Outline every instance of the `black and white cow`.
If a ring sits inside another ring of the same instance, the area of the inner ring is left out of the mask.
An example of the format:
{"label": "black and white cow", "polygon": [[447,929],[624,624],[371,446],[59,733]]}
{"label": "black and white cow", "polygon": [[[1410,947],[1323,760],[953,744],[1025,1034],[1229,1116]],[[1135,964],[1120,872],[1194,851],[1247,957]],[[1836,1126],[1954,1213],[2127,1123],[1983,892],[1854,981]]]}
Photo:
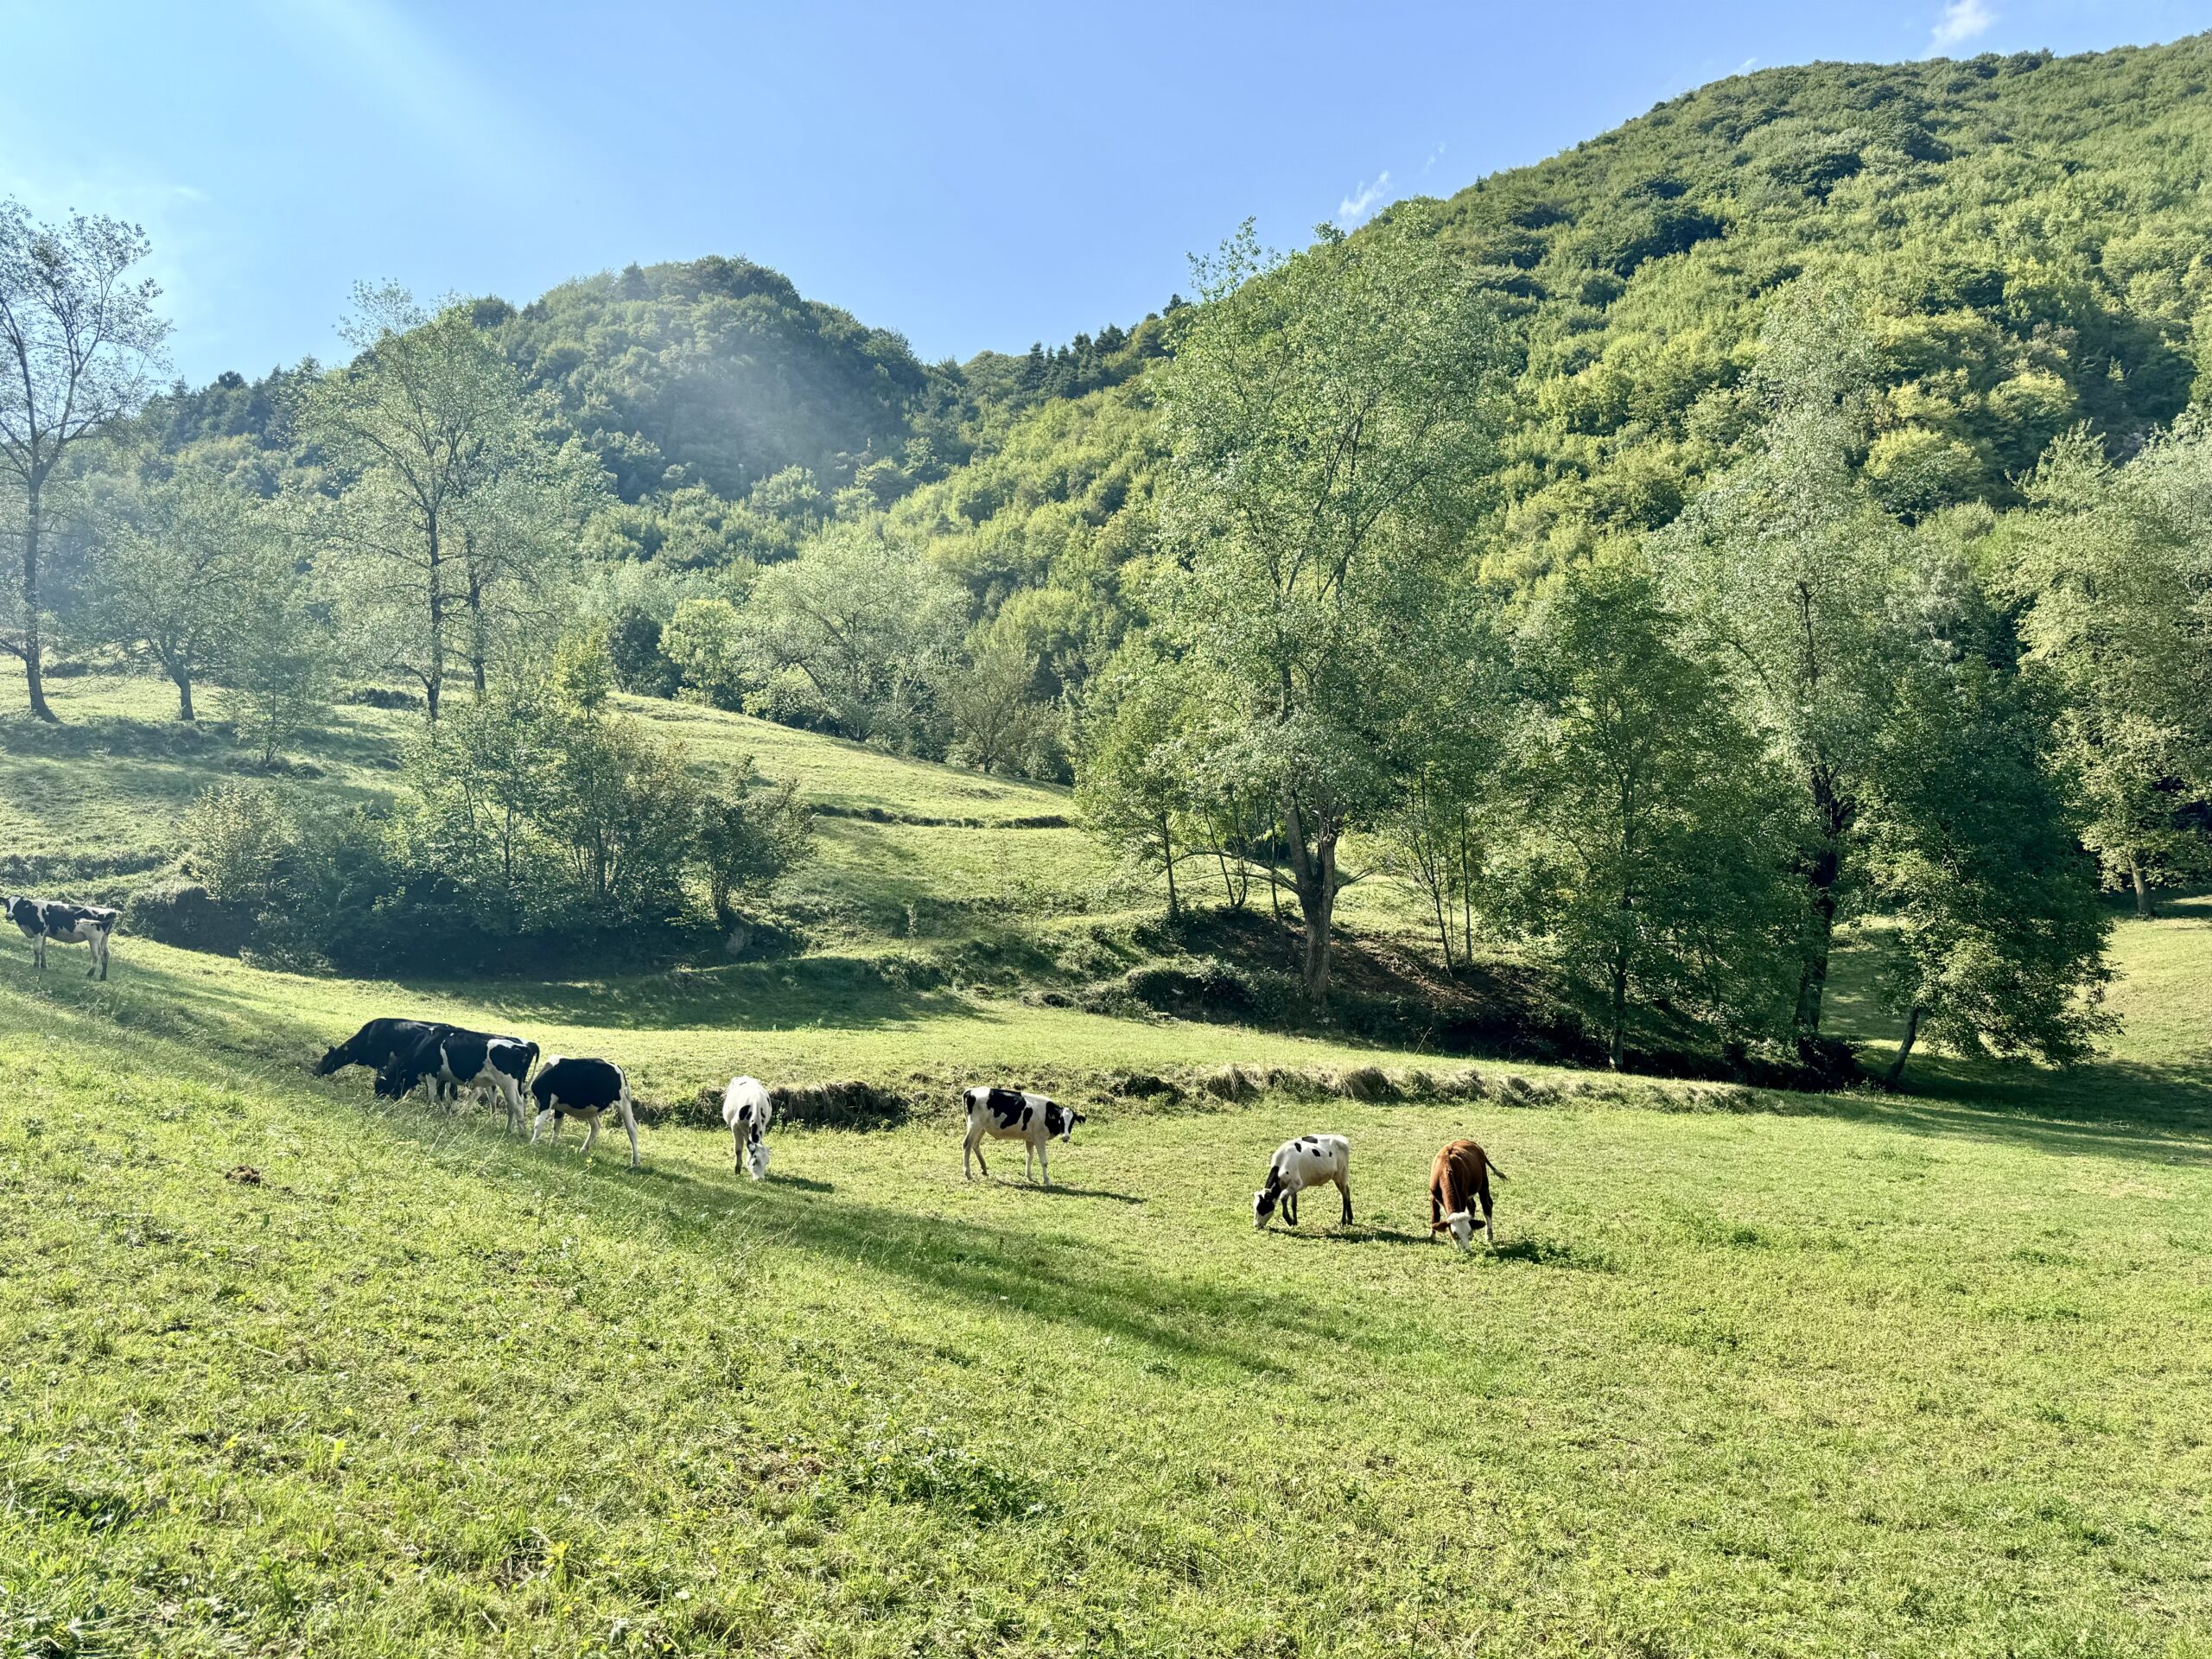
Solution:
{"label": "black and white cow", "polygon": [[549,1118],[554,1122],[554,1141],[557,1145],[560,1118],[574,1116],[589,1120],[589,1132],[582,1151],[588,1157],[599,1132],[601,1115],[610,1107],[617,1109],[630,1141],[632,1168],[639,1167],[638,1136],[633,1106],[625,1072],[614,1063],[599,1058],[551,1056],[529,1085],[538,1109],[530,1136],[534,1146]]}
{"label": "black and white cow", "polygon": [[113,908],[81,906],[18,895],[5,899],[6,914],[32,943],[35,965],[38,970],[45,970],[48,942],[88,944],[91,960],[87,976],[105,980],[108,975],[110,938],[120,917]]}
{"label": "black and white cow", "polygon": [[538,1056],[537,1045],[513,1038],[450,1027],[426,1033],[413,1047],[394,1057],[377,1075],[375,1090],[379,1096],[400,1100],[419,1084],[427,1087],[433,1100],[451,1101],[464,1089],[474,1089],[480,1096],[495,1094],[506,1108],[510,1129],[519,1135],[525,1119],[522,1093]]}
{"label": "black and white cow", "polygon": [[1265,1185],[1254,1194],[1255,1228],[1263,1229],[1278,1205],[1289,1225],[1298,1225],[1298,1197],[1304,1188],[1333,1183],[1338,1189],[1343,1198],[1342,1222],[1347,1226],[1354,1220],[1348,1180],[1350,1144],[1346,1137],[1336,1135],[1309,1135],[1283,1144],[1273,1155]]}
{"label": "black and white cow", "polygon": [[963,1091],[967,1123],[963,1157],[964,1179],[974,1179],[969,1160],[988,1177],[980,1143],[986,1138],[1020,1140],[1027,1148],[1026,1175],[1033,1179],[1041,1167],[1045,1185],[1049,1186],[1048,1143],[1053,1137],[1071,1141],[1073,1125],[1084,1121],[1083,1115],[1065,1108],[1042,1094],[992,1086],[975,1086]]}
{"label": "black and white cow", "polygon": [[446,1024],[393,1017],[382,1017],[369,1020],[346,1041],[327,1051],[316,1068],[316,1076],[327,1076],[349,1066],[360,1065],[381,1071],[419,1046],[426,1038],[454,1029]]}
{"label": "black and white cow", "polygon": [[735,1166],[746,1169],[753,1181],[764,1179],[771,1157],[764,1138],[772,1117],[772,1106],[766,1087],[749,1076],[734,1077],[725,1091],[721,1115],[733,1135]]}

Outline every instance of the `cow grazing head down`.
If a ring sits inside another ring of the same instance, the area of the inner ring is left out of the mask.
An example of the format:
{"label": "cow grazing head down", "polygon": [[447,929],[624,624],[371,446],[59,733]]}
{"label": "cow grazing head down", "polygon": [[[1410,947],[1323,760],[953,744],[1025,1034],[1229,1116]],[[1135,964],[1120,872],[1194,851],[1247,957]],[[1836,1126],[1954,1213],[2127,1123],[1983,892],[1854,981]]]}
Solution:
{"label": "cow grazing head down", "polygon": [[1468,1251],[1473,1232],[1484,1226],[1485,1223],[1474,1218],[1469,1211],[1462,1211],[1445,1216],[1444,1222],[1458,1249],[1463,1253]]}
{"label": "cow grazing head down", "polygon": [[1254,1193],[1254,1223],[1255,1229],[1264,1229],[1275,1210],[1281,1196],[1281,1183],[1279,1172],[1271,1168],[1265,1185]]}

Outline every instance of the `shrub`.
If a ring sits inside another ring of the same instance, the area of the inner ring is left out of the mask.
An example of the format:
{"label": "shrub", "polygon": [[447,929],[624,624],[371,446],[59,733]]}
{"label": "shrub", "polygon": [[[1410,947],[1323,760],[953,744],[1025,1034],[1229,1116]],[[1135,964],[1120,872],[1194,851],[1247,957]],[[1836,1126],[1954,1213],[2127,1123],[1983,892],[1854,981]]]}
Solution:
{"label": "shrub", "polygon": [[126,905],[124,925],[132,933],[180,948],[229,955],[237,955],[252,938],[255,918],[251,911],[216,899],[205,886],[195,883],[170,883],[135,893]]}

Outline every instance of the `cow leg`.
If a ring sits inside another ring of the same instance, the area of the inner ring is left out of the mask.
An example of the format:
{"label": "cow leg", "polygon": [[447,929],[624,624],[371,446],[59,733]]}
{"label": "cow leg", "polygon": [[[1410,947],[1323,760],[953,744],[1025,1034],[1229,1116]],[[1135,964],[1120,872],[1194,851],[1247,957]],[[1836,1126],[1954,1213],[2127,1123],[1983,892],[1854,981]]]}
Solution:
{"label": "cow leg", "polygon": [[988,1178],[988,1164],[982,1148],[982,1134],[979,1124],[970,1128],[965,1145],[963,1154],[964,1179],[973,1179],[973,1170],[968,1167],[968,1159],[972,1156],[975,1166],[979,1167],[985,1177]]}
{"label": "cow leg", "polygon": [[1477,1190],[1483,1217],[1484,1230],[1491,1249],[1495,1255],[1498,1247],[1492,1217],[1492,1198],[1485,1169],[1478,1184]]}
{"label": "cow leg", "polygon": [[1025,1142],[1025,1179],[1033,1184],[1035,1178],[1035,1160],[1037,1148],[1033,1143]]}
{"label": "cow leg", "polygon": [[1349,1187],[1348,1177],[1340,1174],[1336,1180],[1343,1199],[1341,1224],[1349,1227],[1353,1222],[1353,1212]]}
{"label": "cow leg", "polygon": [[639,1159],[637,1128],[632,1103],[626,1092],[619,1097],[618,1105],[631,1147],[631,1166],[633,1170],[639,1167]]}
{"label": "cow leg", "polygon": [[33,944],[35,969],[41,973],[46,969],[46,940],[43,934],[34,938]]}
{"label": "cow leg", "polygon": [[1040,1145],[1038,1148],[1038,1156],[1044,1185],[1049,1189],[1049,1145]]}
{"label": "cow leg", "polygon": [[110,943],[108,938],[103,934],[98,941],[99,977],[104,983],[109,977]]}
{"label": "cow leg", "polygon": [[533,1121],[529,1143],[535,1147],[549,1119],[553,1121],[553,1144],[557,1145],[559,1124],[556,1114],[550,1106],[540,1110]]}
{"label": "cow leg", "polygon": [[581,1155],[588,1160],[600,1129],[602,1112],[595,1110],[588,1116],[588,1130],[586,1140],[581,1150]]}
{"label": "cow leg", "polygon": [[1287,1223],[1294,1228],[1298,1224],[1297,1208],[1297,1192],[1294,1189],[1286,1189],[1282,1203],[1282,1211]]}

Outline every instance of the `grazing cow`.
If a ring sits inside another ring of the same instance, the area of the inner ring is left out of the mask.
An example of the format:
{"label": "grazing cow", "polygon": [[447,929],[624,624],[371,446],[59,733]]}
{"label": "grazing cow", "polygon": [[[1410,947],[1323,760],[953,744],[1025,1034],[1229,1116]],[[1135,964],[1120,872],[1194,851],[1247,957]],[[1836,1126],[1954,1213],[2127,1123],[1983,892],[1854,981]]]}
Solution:
{"label": "grazing cow", "polygon": [[424,1034],[413,1047],[396,1056],[377,1075],[374,1091],[381,1097],[402,1099],[419,1084],[426,1086],[433,1100],[452,1102],[464,1088],[475,1089],[480,1097],[495,1094],[506,1108],[510,1130],[520,1134],[525,1119],[522,1094],[539,1052],[537,1045],[511,1037],[442,1027]]}
{"label": "grazing cow", "polygon": [[1354,1218],[1348,1181],[1350,1142],[1344,1136],[1334,1135],[1305,1135],[1280,1146],[1272,1158],[1265,1185],[1254,1194],[1255,1228],[1263,1230],[1279,1204],[1285,1219],[1294,1227],[1298,1224],[1298,1196],[1305,1188],[1333,1182],[1342,1195],[1342,1224],[1350,1225]]}
{"label": "grazing cow", "polygon": [[[1483,1147],[1472,1139],[1461,1139],[1447,1144],[1436,1154],[1431,1174],[1432,1234],[1448,1230],[1459,1251],[1467,1252],[1472,1231],[1478,1224],[1494,1251],[1497,1246],[1492,1219],[1492,1199],[1489,1177],[1494,1173],[1503,1180],[1504,1173],[1491,1162]],[[1480,1224],[1473,1222],[1470,1205],[1478,1202],[1482,1215]]]}
{"label": "grazing cow", "polygon": [[762,1084],[747,1075],[733,1077],[726,1090],[722,1106],[722,1117],[733,1134],[734,1166],[746,1169],[753,1181],[765,1178],[771,1156],[763,1139],[773,1116],[769,1093]]}
{"label": "grazing cow", "polygon": [[557,1145],[560,1118],[573,1116],[588,1119],[589,1130],[582,1152],[588,1158],[600,1129],[601,1115],[610,1107],[617,1109],[630,1140],[632,1168],[639,1166],[635,1114],[626,1074],[617,1064],[600,1058],[556,1057],[549,1057],[529,1087],[539,1109],[533,1122],[531,1139],[534,1146],[549,1118],[554,1121],[554,1141]]}
{"label": "grazing cow", "polygon": [[106,980],[108,974],[110,938],[119,918],[119,912],[112,908],[79,906],[59,900],[46,900],[19,895],[4,899],[6,913],[32,943],[35,965],[39,971],[45,970],[48,942],[88,944],[91,963],[86,976]]}
{"label": "grazing cow", "polygon": [[327,1076],[348,1066],[361,1065],[380,1071],[416,1048],[425,1038],[454,1029],[446,1024],[389,1017],[371,1020],[343,1044],[327,1049],[315,1070],[318,1076]]}
{"label": "grazing cow", "polygon": [[963,1158],[964,1179],[973,1179],[969,1159],[988,1177],[989,1173],[980,1147],[983,1138],[1021,1140],[1026,1146],[1026,1178],[1033,1179],[1041,1168],[1044,1185],[1049,1186],[1048,1142],[1055,1137],[1071,1141],[1072,1127],[1084,1121],[1084,1115],[1064,1107],[1041,1094],[998,1087],[974,1086],[963,1092],[968,1125]]}

